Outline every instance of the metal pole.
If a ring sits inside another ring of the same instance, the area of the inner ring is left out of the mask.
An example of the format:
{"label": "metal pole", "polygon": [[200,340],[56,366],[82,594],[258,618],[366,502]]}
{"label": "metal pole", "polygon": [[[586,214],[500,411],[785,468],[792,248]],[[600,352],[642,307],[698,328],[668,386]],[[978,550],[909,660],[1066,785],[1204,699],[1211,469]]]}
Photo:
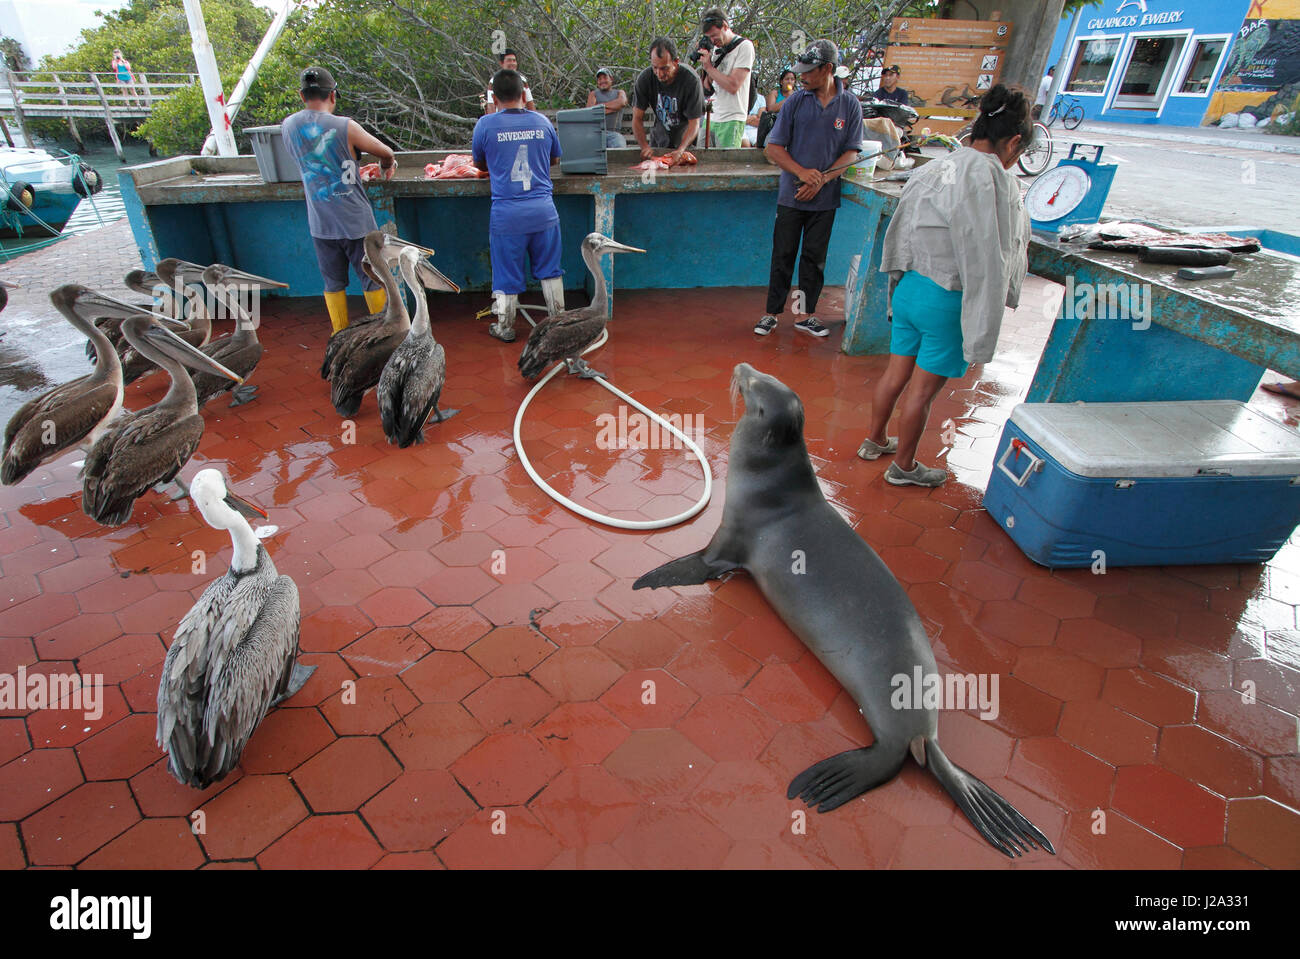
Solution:
{"label": "metal pole", "polygon": [[193,51],[212,129],[216,138],[216,149],[219,156],[236,156],[238,152],[225,106],[225,100],[213,50],[209,41],[199,0],[183,0],[191,34]]}
{"label": "metal pole", "polygon": [[[226,112],[232,122],[236,117],[248,92],[256,78],[262,64],[286,26],[289,13],[294,4],[294,0],[283,0],[283,5],[268,28],[266,33],[229,98],[226,105]],[[204,155],[211,155],[216,147],[215,137],[210,132],[200,152]]]}
{"label": "metal pole", "polygon": [[94,73],[89,73],[103,105],[107,128],[117,156],[120,162],[126,162],[124,151],[116,130],[110,106],[99,79]]}
{"label": "metal pole", "polygon": [[1083,9],[1076,9],[1073,16],[1072,23],[1059,58],[1049,91],[1046,103],[1043,109],[1044,113],[1049,112],[1056,95],[1061,88],[1064,81],[1064,74],[1067,67],[1067,62],[1076,36],[1081,15]]}
{"label": "metal pole", "polygon": [[12,70],[6,68],[7,81],[11,92],[14,112],[27,147],[32,147],[34,143],[26,124],[24,112],[21,107],[21,95],[16,77]]}

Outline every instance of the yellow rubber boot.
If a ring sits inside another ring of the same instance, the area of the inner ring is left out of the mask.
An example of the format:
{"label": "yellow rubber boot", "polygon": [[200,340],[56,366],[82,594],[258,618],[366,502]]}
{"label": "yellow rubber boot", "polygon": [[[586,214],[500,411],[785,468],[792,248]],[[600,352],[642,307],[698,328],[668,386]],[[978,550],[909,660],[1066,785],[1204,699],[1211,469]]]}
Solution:
{"label": "yellow rubber boot", "polygon": [[346,297],[346,291],[339,291],[323,292],[332,326],[332,332],[336,333],[347,328],[349,324]]}
{"label": "yellow rubber boot", "polygon": [[374,314],[382,312],[386,306],[386,292],[382,289],[370,291],[364,291],[364,296],[370,313]]}

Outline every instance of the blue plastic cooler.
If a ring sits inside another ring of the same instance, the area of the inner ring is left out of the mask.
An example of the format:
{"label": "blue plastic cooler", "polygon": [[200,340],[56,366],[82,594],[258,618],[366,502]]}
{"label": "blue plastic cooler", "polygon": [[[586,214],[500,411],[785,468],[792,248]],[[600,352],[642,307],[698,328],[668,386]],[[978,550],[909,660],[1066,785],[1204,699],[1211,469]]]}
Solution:
{"label": "blue plastic cooler", "polygon": [[1030,403],[1017,405],[1003,430],[983,505],[1031,560],[1048,567],[1090,567],[1102,551],[1106,566],[1266,562],[1300,524],[1300,433],[1234,400],[1211,401],[1072,404]]}

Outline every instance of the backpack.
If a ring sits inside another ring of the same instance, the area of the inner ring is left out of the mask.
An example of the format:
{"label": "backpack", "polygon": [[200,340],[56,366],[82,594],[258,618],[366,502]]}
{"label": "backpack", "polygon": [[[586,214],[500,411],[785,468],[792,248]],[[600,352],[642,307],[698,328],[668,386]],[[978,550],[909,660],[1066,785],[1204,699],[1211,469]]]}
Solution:
{"label": "backpack", "polygon": [[[720,62],[746,39],[738,34],[727,44],[717,49],[718,55],[715,61],[715,65]],[[757,95],[757,85],[755,71],[751,66],[749,81],[748,102],[746,106],[747,114],[752,111]]]}

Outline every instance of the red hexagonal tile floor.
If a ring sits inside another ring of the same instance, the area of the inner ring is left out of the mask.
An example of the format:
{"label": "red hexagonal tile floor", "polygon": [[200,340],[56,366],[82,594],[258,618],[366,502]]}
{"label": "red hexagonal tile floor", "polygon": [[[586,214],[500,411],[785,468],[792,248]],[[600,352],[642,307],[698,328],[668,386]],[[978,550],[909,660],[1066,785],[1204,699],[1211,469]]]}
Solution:
{"label": "red hexagonal tile floor", "polygon": [[[216,464],[279,528],[263,542],[302,594],[304,660],[319,667],[309,684],[256,731],[234,776],[202,793],[174,784],[153,740],[157,672],[180,614],[230,561],[228,538],[206,527],[190,504],[146,494],[127,526],[102,530],[81,514],[73,454],[0,492],[0,670],[6,677],[98,674],[106,684],[96,704],[69,710],[15,702],[0,710],[0,866],[239,867],[634,866],[774,868],[1011,866],[973,831],[934,779],[910,762],[895,780],[793,830],[803,805],[785,800],[786,784],[812,762],[871,741],[853,701],[793,636],[744,574],[708,586],[632,592],[638,574],[706,544],[720,519],[734,410],[727,391],[733,363],[743,359],[794,387],[810,412],[805,435],[826,494],[890,566],[918,607],[944,670],[997,674],[1001,702],[996,718],[971,709],[939,719],[950,758],[985,778],[1041,827],[1058,849],[1014,863],[1082,868],[1299,867],[1300,536],[1266,566],[1048,571],[1029,563],[980,506],[995,440],[1010,408],[1023,398],[1047,331],[1041,308],[1049,287],[1031,277],[1025,307],[1007,318],[997,360],[948,385],[933,414],[954,424],[947,486],[932,491],[885,486],[884,467],[855,457],[884,358],[842,355],[837,339],[799,338],[787,325],[760,342],[750,331],[762,291],[692,290],[692,311],[673,310],[662,291],[618,293],[618,322],[598,361],[618,385],[672,412],[697,417],[717,485],[712,504],[690,523],[652,533],[619,531],[585,521],[549,502],[522,473],[510,428],[526,386],[513,372],[515,354],[471,318],[485,297],[435,297],[433,327],[450,360],[443,403],[463,410],[406,451],[385,442],[372,393],[345,436],[314,368],[328,329],[318,300],[267,300],[260,334],[266,348],[257,401],[232,410],[214,400],[202,446],[185,472]],[[593,383],[561,377],[535,400],[522,431],[532,458],[558,488],[620,515],[648,519],[686,508],[701,490],[698,468],[682,450],[602,449],[596,419],[619,403]],[[128,408],[157,400],[166,385],[150,376],[127,388]],[[1300,412],[1262,392],[1253,405],[1294,426]],[[920,458],[942,462],[938,428],[922,439]]]}

